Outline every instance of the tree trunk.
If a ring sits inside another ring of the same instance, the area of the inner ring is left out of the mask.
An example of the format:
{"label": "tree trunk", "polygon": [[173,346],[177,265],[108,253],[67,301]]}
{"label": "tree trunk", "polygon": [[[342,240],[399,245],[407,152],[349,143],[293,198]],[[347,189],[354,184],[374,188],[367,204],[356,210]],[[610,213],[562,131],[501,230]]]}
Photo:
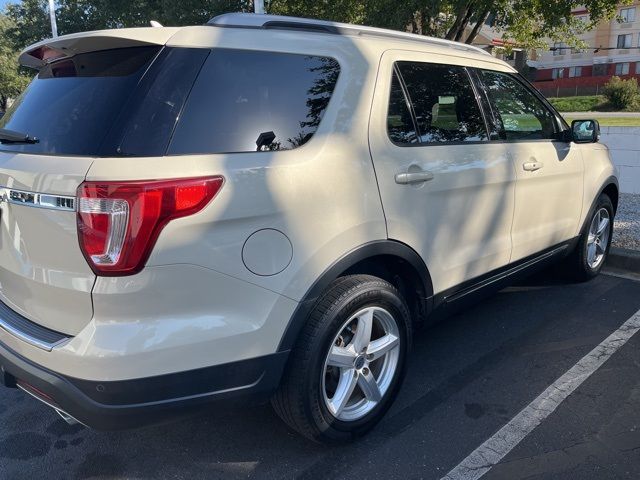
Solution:
{"label": "tree trunk", "polygon": [[460,29],[461,24],[467,16],[473,5],[473,2],[468,2],[461,7],[456,13],[456,18],[454,23],[446,34],[445,38],[449,40],[453,40],[457,35]]}
{"label": "tree trunk", "polygon": [[7,109],[8,103],[8,99],[6,96],[2,95],[0,95],[0,110],[1,112],[5,112]]}
{"label": "tree trunk", "polygon": [[465,41],[468,44],[472,44],[475,40],[480,32],[482,27],[488,19],[491,12],[491,8],[487,8],[479,18],[473,29]]}
{"label": "tree trunk", "polygon": [[474,9],[470,5],[458,29],[454,38],[455,41],[461,41],[464,34],[467,28],[474,13]]}

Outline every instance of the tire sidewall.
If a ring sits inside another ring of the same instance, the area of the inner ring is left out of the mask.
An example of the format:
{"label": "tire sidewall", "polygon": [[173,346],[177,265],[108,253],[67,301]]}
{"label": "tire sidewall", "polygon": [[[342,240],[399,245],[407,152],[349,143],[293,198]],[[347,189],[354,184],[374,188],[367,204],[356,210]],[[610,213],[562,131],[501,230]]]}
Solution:
{"label": "tire sidewall", "polygon": [[[363,434],[375,425],[391,405],[403,380],[406,368],[406,361],[409,348],[410,328],[410,317],[405,303],[390,286],[386,287],[384,283],[368,282],[354,289],[350,294],[334,305],[325,314],[325,324],[319,339],[316,343],[311,363],[310,373],[307,377],[308,404],[311,409],[310,413],[318,430],[326,437],[339,440]],[[400,336],[399,357],[394,378],[383,398],[373,410],[360,419],[350,422],[346,422],[336,419],[329,411],[324,400],[322,379],[326,356],[339,330],[349,318],[365,307],[379,307],[388,311],[396,322]]]}

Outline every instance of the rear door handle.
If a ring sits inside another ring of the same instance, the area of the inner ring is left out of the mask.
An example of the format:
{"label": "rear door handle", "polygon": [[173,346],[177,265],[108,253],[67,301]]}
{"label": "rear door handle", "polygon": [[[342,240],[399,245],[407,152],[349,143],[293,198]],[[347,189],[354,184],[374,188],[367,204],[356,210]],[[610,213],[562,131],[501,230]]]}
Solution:
{"label": "rear door handle", "polygon": [[434,179],[434,173],[427,171],[419,171],[421,172],[401,173],[395,175],[395,183],[402,185],[406,185],[422,183],[430,181]]}
{"label": "rear door handle", "polygon": [[540,169],[543,168],[543,163],[539,162],[535,161],[537,162],[527,162],[523,164],[523,167],[525,171],[535,171]]}

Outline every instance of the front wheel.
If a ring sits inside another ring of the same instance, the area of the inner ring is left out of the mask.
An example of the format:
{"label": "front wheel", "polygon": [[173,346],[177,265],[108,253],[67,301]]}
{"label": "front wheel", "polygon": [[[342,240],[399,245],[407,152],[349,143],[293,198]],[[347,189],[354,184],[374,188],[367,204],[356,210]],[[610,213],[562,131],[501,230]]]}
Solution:
{"label": "front wheel", "polygon": [[368,275],[355,275],[337,279],[316,304],[292,354],[281,386],[272,402],[275,410],[287,424],[308,438],[321,442],[347,441],[363,434],[377,424],[393,402],[403,378],[410,337],[410,317],[405,303],[395,288],[386,281]]}
{"label": "front wheel", "polygon": [[569,258],[569,265],[574,276],[577,280],[584,281],[591,279],[598,275],[604,264],[608,255],[611,243],[613,228],[614,210],[610,197],[603,193],[599,198],[593,210],[584,230],[581,235],[576,249]]}

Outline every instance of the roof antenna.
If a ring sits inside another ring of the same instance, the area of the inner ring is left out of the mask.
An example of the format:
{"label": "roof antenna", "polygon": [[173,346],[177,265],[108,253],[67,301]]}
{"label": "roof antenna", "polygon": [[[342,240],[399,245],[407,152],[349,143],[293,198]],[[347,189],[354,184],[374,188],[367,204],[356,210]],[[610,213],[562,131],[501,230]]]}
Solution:
{"label": "roof antenna", "polygon": [[163,26],[162,24],[157,21],[153,20],[151,20],[150,23],[151,27],[158,28],[162,28]]}

